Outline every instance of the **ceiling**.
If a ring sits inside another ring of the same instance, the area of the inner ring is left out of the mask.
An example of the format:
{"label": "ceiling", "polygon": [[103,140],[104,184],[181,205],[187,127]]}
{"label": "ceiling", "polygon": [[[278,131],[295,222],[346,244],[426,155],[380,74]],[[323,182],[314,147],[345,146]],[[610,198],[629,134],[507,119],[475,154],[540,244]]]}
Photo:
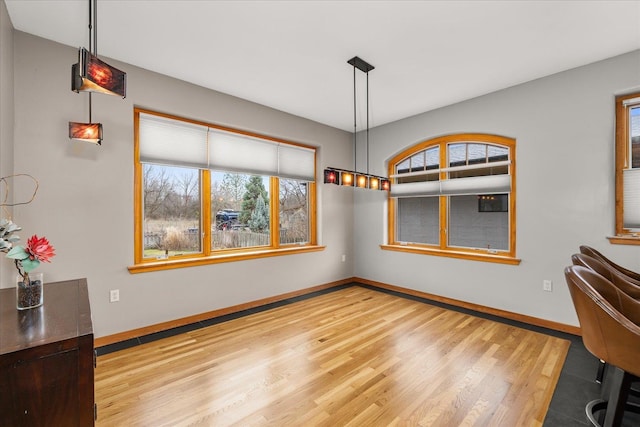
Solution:
{"label": "ceiling", "polygon": [[[376,67],[369,74],[370,127],[376,126],[640,48],[640,0],[570,1],[311,1],[99,0],[98,5],[98,54],[249,100],[341,129],[353,131],[353,69],[346,61],[356,55]],[[5,0],[12,23],[16,29],[75,47],[88,46],[88,0]],[[366,124],[365,74],[357,71],[358,131]]]}

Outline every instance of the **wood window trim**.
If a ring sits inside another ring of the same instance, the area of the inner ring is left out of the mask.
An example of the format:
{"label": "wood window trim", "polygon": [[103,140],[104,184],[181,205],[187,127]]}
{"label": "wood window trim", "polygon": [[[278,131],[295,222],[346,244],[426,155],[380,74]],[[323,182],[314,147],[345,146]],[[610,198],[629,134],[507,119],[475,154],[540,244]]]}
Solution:
{"label": "wood window trim", "polygon": [[630,99],[640,97],[640,92],[636,92],[628,94],[616,96],[615,101],[615,112],[616,116],[615,135],[615,223],[615,235],[606,237],[611,244],[632,245],[640,245],[640,236],[637,232],[633,232],[624,228],[623,211],[624,213],[623,171],[630,161],[629,157],[628,142],[630,127],[628,111],[624,105],[624,101]]}
{"label": "wood window trim", "polygon": [[[517,265],[522,261],[516,257],[516,139],[493,134],[473,133],[462,133],[441,136],[423,141],[396,155],[388,163],[388,176],[395,175],[395,167],[399,162],[433,146],[440,145],[440,168],[446,161],[446,146],[450,143],[487,143],[508,147],[511,161],[510,172],[512,179],[511,195],[509,199],[509,217],[510,225],[509,236],[510,242],[508,251],[500,251],[496,253],[490,250],[447,247],[446,232],[445,226],[440,228],[440,246],[435,246],[419,244],[406,244],[396,239],[396,217],[397,201],[391,196],[388,200],[388,244],[380,245],[381,249],[419,254],[440,256],[471,260]],[[439,196],[440,214],[440,224],[447,224],[446,212],[447,196]],[[441,172],[441,179],[446,179],[446,172]]]}
{"label": "wood window trim", "polygon": [[[221,251],[211,251],[211,233],[205,233],[202,243],[202,252],[195,254],[184,255],[161,260],[143,257],[143,199],[142,188],[143,170],[142,163],[138,160],[140,155],[139,142],[139,128],[140,114],[144,113],[205,126],[226,131],[306,148],[316,149],[310,146],[254,133],[183,118],[134,106],[134,264],[127,267],[128,271],[133,274],[146,272],[255,259],[269,257],[321,251],[326,247],[317,244],[317,207],[316,182],[309,182],[307,194],[308,200],[309,243],[301,244],[280,244],[277,239],[276,233],[272,232],[269,246],[259,247],[226,249]],[[211,178],[209,170],[200,170],[200,184],[202,211],[202,224],[211,224],[212,213],[210,208],[203,208],[211,205]],[[271,226],[279,227],[279,180],[275,177],[270,177],[270,210]]]}

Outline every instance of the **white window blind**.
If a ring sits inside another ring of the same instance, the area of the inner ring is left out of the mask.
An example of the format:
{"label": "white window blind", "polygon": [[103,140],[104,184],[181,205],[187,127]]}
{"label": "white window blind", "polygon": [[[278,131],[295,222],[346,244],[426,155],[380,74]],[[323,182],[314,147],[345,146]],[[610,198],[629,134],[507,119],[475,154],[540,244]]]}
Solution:
{"label": "white window blind", "polygon": [[315,181],[315,151],[307,148],[293,145],[279,144],[279,164],[278,177],[310,181]]}
{"label": "white window blind", "polygon": [[277,176],[278,164],[278,149],[277,144],[272,142],[210,128],[209,133],[210,149],[209,156],[210,168],[225,171],[229,171],[261,175],[270,175]]}
{"label": "white window blind", "polygon": [[139,144],[140,162],[201,168],[208,168],[207,145],[207,127],[153,115],[141,113],[139,121]]}
{"label": "white window blind", "polygon": [[231,132],[149,114],[141,113],[139,120],[139,142],[140,162],[211,169],[234,172],[271,176],[309,181],[315,181],[315,150],[312,149]]}
{"label": "white window blind", "polygon": [[[459,196],[473,194],[494,194],[507,193],[511,191],[511,175],[503,174],[498,175],[486,175],[463,178],[446,179],[441,181],[425,181],[394,184],[391,187],[391,197],[417,197],[440,196]],[[457,172],[505,166],[511,165],[511,160],[504,160],[499,162],[474,164],[470,165],[458,166],[416,172],[402,173],[390,176],[393,178],[423,176],[443,172]]]}
{"label": "white window blind", "polygon": [[236,134],[215,129],[209,129],[209,135],[210,151],[209,155],[210,161],[210,168],[215,169],[281,177],[309,181],[315,181],[315,151],[307,148]]}
{"label": "white window blind", "polygon": [[484,194],[494,194],[507,193],[511,191],[511,175],[494,175],[452,179],[440,181],[430,181],[395,184],[391,185],[391,197],[416,197],[439,196]]}
{"label": "white window blind", "polygon": [[623,171],[623,204],[624,208],[623,215],[623,227],[630,229],[640,229],[640,169],[628,169]]}

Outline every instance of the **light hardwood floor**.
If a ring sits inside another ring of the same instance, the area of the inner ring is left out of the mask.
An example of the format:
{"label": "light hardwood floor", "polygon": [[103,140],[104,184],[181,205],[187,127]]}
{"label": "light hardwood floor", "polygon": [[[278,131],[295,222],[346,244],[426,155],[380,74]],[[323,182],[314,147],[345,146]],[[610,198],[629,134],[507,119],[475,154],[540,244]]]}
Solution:
{"label": "light hardwood floor", "polygon": [[317,426],[459,426],[541,426],[569,346],[569,341],[448,310],[370,289],[354,286],[255,314],[99,357],[96,373],[97,426]]}

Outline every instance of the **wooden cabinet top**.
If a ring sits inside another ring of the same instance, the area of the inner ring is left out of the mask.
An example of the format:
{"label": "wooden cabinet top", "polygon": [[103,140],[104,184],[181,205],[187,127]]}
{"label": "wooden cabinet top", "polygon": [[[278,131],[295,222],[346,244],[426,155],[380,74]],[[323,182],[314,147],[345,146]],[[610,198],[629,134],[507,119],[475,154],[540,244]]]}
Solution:
{"label": "wooden cabinet top", "polygon": [[91,316],[86,278],[44,284],[44,303],[41,307],[25,310],[16,310],[16,303],[15,288],[0,289],[0,355],[14,352],[30,348],[93,334]]}

